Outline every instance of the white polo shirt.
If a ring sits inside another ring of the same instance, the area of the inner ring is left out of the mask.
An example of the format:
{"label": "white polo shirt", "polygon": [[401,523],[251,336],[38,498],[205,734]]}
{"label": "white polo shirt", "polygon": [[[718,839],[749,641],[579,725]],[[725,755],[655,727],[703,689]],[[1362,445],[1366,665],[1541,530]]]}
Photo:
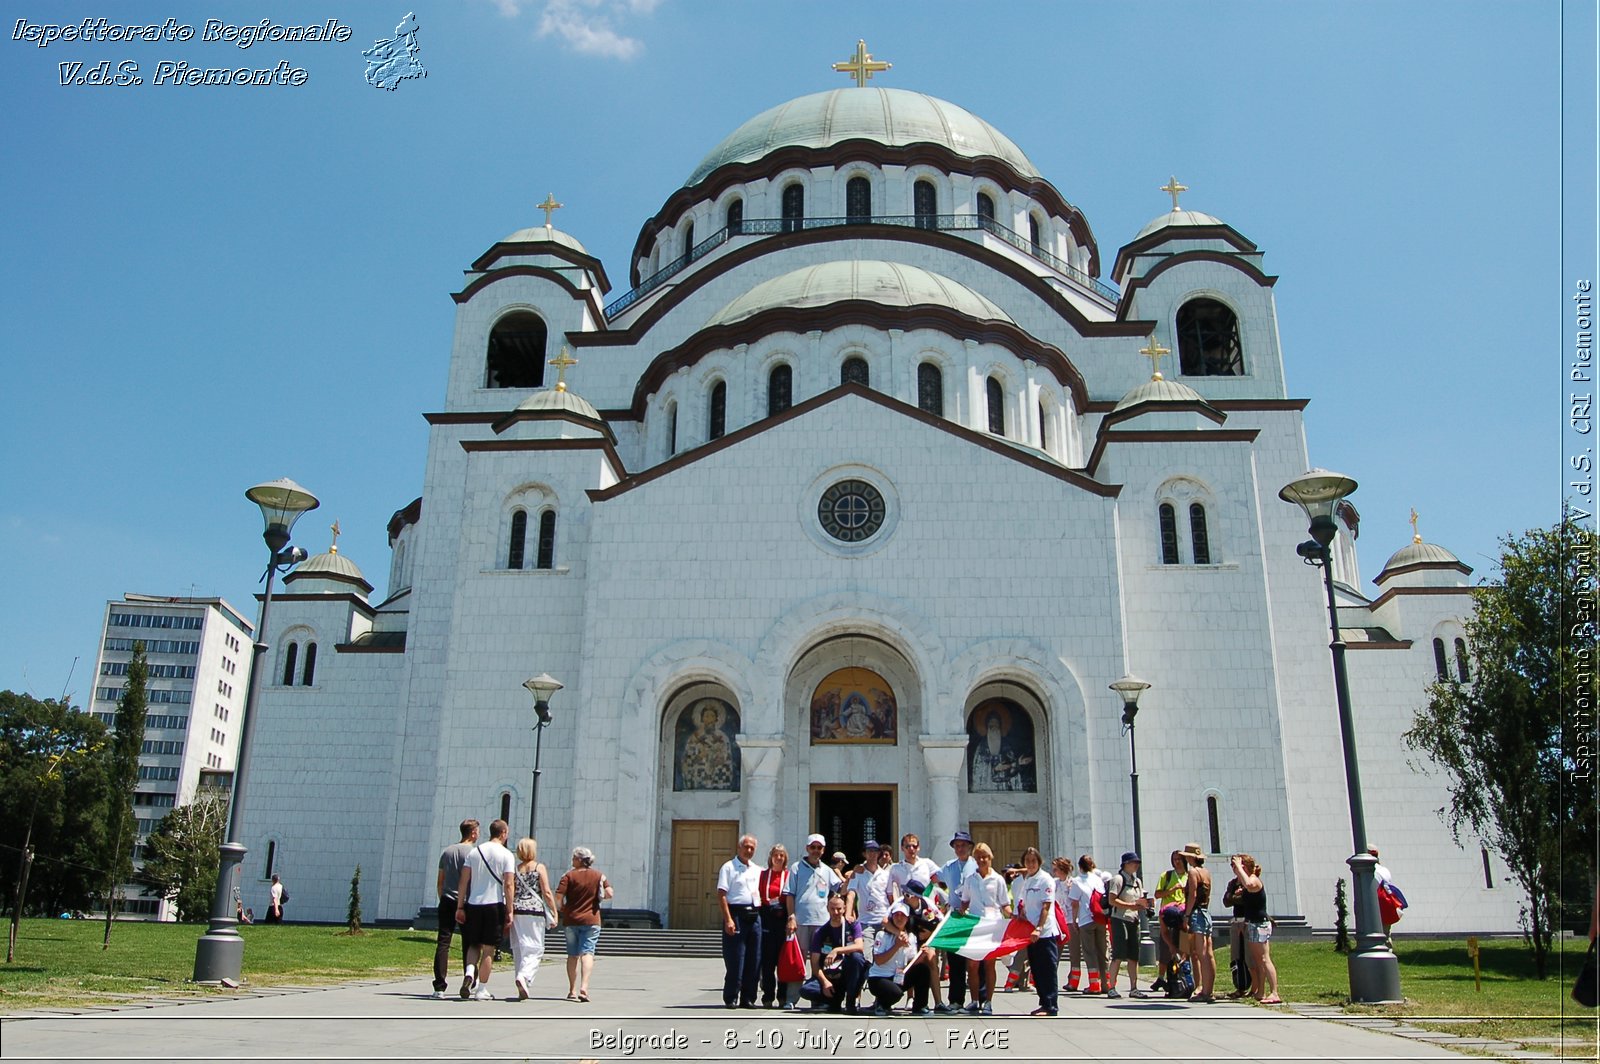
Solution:
{"label": "white polo shirt", "polygon": [[736,856],[723,865],[719,872],[717,886],[718,891],[725,894],[729,905],[755,905],[758,901],[760,867],[746,862]]}

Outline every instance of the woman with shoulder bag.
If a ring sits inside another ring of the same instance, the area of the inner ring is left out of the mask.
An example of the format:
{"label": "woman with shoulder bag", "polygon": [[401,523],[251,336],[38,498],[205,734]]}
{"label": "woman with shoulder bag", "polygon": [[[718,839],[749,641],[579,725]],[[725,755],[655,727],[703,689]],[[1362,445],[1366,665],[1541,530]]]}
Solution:
{"label": "woman with shoulder bag", "polygon": [[1270,941],[1272,934],[1272,923],[1268,914],[1266,896],[1258,862],[1249,854],[1238,854],[1231,857],[1231,865],[1241,889],[1238,908],[1245,921],[1245,935],[1247,954],[1252,972],[1251,997],[1263,1004],[1281,1004],[1282,1000],[1277,993],[1277,973],[1270,955]]}
{"label": "woman with shoulder bag", "polygon": [[554,916],[556,905],[547,869],[537,859],[537,845],[534,839],[525,836],[517,843],[516,854],[518,861],[514,881],[512,945],[513,949],[515,980],[519,1000],[526,1000],[544,954],[546,929],[555,926]]}

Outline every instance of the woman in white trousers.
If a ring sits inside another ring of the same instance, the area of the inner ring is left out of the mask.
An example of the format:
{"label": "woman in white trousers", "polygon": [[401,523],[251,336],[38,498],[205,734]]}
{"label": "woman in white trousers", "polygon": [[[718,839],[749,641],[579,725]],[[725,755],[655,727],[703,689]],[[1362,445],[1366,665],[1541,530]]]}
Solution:
{"label": "woman in white trousers", "polygon": [[556,925],[557,909],[547,869],[537,859],[537,845],[534,839],[525,836],[517,843],[512,938],[515,978],[519,1001],[526,999],[543,957],[546,929]]}

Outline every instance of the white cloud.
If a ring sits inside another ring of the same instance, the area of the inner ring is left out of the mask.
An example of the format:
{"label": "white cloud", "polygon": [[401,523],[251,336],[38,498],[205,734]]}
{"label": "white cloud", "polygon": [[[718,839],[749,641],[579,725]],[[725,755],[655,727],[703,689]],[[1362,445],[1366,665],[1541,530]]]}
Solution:
{"label": "white cloud", "polygon": [[523,0],[490,0],[499,10],[502,15],[508,18],[516,18],[521,14],[522,4]]}
{"label": "white cloud", "polygon": [[[546,0],[538,30],[539,37],[559,36],[573,50],[579,53],[628,61],[642,52],[644,45],[639,39],[619,32],[617,26],[619,16],[651,13],[660,0]],[[503,3],[513,3],[517,0],[499,0]]]}

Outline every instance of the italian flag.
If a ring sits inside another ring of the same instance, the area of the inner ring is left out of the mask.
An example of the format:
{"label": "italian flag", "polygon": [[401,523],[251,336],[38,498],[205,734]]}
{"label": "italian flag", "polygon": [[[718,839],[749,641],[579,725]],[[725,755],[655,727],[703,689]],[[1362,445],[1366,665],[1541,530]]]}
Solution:
{"label": "italian flag", "polygon": [[928,943],[929,947],[951,951],[972,960],[986,960],[1005,956],[1026,948],[1035,925],[1019,917],[1006,918],[1002,915],[980,917],[952,912],[943,919]]}

